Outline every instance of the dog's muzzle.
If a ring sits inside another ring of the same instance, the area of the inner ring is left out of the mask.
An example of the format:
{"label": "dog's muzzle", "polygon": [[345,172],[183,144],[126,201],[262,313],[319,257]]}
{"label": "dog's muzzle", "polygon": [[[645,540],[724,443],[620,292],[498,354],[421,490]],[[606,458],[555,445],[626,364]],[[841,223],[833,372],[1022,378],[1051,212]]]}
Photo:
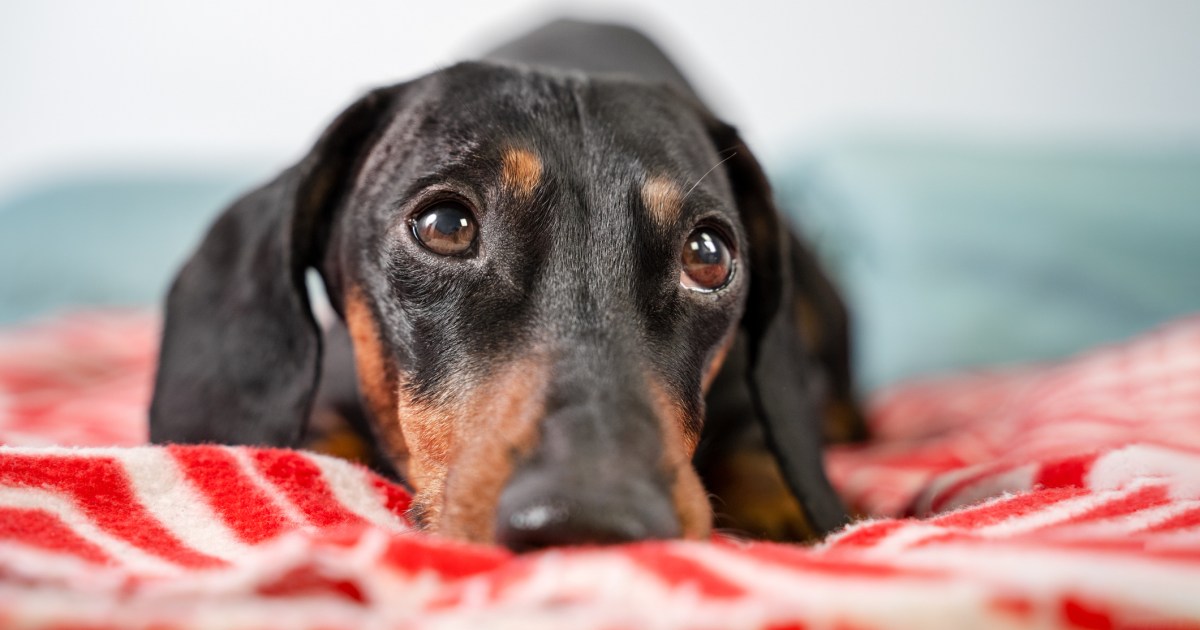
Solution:
{"label": "dog's muzzle", "polygon": [[665,477],[655,458],[644,457],[654,450],[621,448],[602,431],[583,439],[596,420],[587,412],[577,409],[557,413],[543,421],[543,439],[537,451],[514,471],[498,502],[495,529],[497,542],[518,552],[565,545],[613,544],[648,539],[678,538],[682,529]]}

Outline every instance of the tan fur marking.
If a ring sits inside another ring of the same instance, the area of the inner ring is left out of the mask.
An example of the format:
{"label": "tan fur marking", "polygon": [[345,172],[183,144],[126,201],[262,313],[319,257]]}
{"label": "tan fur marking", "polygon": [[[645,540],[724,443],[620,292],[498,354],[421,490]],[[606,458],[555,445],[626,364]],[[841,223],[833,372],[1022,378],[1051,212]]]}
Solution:
{"label": "tan fur marking", "polygon": [[358,434],[348,429],[327,433],[318,439],[307,444],[304,448],[327,455],[363,464],[368,464],[370,456],[369,446]]}
{"label": "tan fur marking", "polygon": [[384,352],[378,326],[371,310],[360,288],[352,285],[344,299],[345,321],[350,334],[360,389],[372,414],[380,423],[387,450],[403,473],[408,451],[399,427],[392,426],[385,420],[392,417],[396,406],[396,374]]}
{"label": "tan fur marking", "polygon": [[753,537],[781,541],[807,541],[816,539],[816,535],[807,521],[799,504],[792,495],[772,454],[760,445],[742,447],[724,456],[706,475],[709,490],[719,497],[716,521],[718,527]]}
{"label": "tan fur marking", "polygon": [[711,386],[713,381],[719,373],[722,366],[736,338],[738,328],[734,327],[726,335],[711,355],[702,375],[701,386],[702,393],[707,394]]}
{"label": "tan fur marking", "polygon": [[417,490],[415,501],[423,510],[427,529],[449,537],[478,542],[491,542],[494,538],[494,520],[499,496],[512,473],[514,458],[529,452],[534,448],[550,370],[539,358],[528,358],[508,366],[481,384],[462,393],[456,401],[439,410],[405,397],[402,386],[398,418],[411,447],[410,482]]}
{"label": "tan fur marking", "polygon": [[501,180],[504,187],[522,197],[531,197],[542,178],[543,165],[539,157],[528,149],[510,148],[503,154],[502,163]]}
{"label": "tan fur marking", "polygon": [[405,475],[406,479],[415,492],[412,503],[419,508],[424,520],[421,524],[431,531],[437,530],[444,502],[443,487],[454,436],[453,431],[454,413],[414,399],[410,393],[406,381],[403,376],[397,390],[397,403],[395,407],[395,425],[404,438],[409,454]]}
{"label": "tan fur marking", "polygon": [[689,425],[686,412],[658,381],[652,378],[649,380],[652,399],[662,432],[664,449],[663,456],[663,467],[674,479],[671,490],[673,503],[680,521],[683,538],[701,540],[706,539],[711,535],[712,513],[707,494],[691,461],[700,436],[684,429]]}
{"label": "tan fur marking", "polygon": [[643,185],[641,189],[642,202],[655,222],[664,226],[673,224],[677,219],[682,208],[683,193],[681,188],[673,181],[667,178],[658,176],[651,176]]}

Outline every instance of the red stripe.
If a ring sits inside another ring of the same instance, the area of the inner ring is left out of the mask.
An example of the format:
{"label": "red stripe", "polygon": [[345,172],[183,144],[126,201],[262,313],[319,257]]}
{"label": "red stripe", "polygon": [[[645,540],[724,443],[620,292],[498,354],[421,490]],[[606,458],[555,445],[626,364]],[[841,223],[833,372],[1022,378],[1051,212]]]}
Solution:
{"label": "red stripe", "polygon": [[1035,608],[1033,601],[1025,596],[1013,594],[1003,594],[994,596],[987,602],[987,606],[997,611],[1017,618],[1026,623],[1031,622]]}
{"label": "red stripe", "polygon": [[177,462],[187,478],[196,488],[208,504],[240,539],[249,543],[257,543],[274,538],[296,526],[265,492],[252,481],[232,453],[223,448],[214,446],[168,446],[167,451]]}
{"label": "red stripe", "polygon": [[1188,529],[1200,526],[1200,507],[1184,511],[1146,528],[1140,531],[1147,533],[1165,533],[1180,530]]}
{"label": "red stripe", "polygon": [[969,530],[948,530],[937,533],[931,534],[911,544],[909,548],[914,549],[918,548],[933,547],[950,544],[961,544],[965,543],[978,544],[991,540],[990,538],[980,535],[973,531]]}
{"label": "red stripe", "polygon": [[1076,487],[1085,487],[1084,479],[1099,455],[1094,453],[1086,455],[1070,458],[1044,465],[1038,473],[1034,481],[1036,485],[1049,488]]}
{"label": "red stripe", "polygon": [[1124,516],[1147,509],[1163,505],[1171,501],[1166,489],[1162,486],[1147,486],[1139,489],[1127,495],[1109,499],[1100,504],[1087,509],[1083,513],[1052,525],[1052,527],[1060,527],[1092,522]]}
{"label": "red stripe", "polygon": [[1016,544],[1027,546],[1037,546],[1048,551],[1068,551],[1085,552],[1089,554],[1105,553],[1126,555],[1150,561],[1161,560],[1177,561],[1191,565],[1200,565],[1200,549],[1175,547],[1158,544],[1152,539],[1132,536],[1124,539],[1067,539],[1059,538],[1049,541],[1028,540],[1024,541],[1011,541]]}
{"label": "red stripe", "polygon": [[310,522],[319,527],[327,527],[364,522],[362,518],[348,510],[337,499],[324,479],[319,467],[305,456],[297,452],[277,449],[256,449],[249,452],[260,473],[274,484],[304,515]]}
{"label": "red stripe", "polygon": [[961,469],[973,463],[963,459],[959,454],[940,447],[919,447],[901,452],[893,452],[884,454],[871,452],[863,453],[860,446],[842,446],[842,456],[851,455],[859,455],[862,460],[873,466],[882,466],[906,469],[912,469],[930,472],[943,472]]}
{"label": "red stripe", "polygon": [[397,516],[405,523],[411,525],[407,518],[407,513],[411,505],[412,497],[405,489],[374,474],[369,474],[368,478],[371,485],[382,498],[386,509]]}
{"label": "red stripe", "polygon": [[99,547],[78,535],[55,515],[42,510],[0,507],[0,538],[58,553],[70,554],[80,559],[99,564],[112,564],[111,558]]}
{"label": "red stripe", "polygon": [[273,577],[264,583],[257,585],[255,589],[259,595],[272,598],[287,598],[297,600],[330,596],[363,605],[371,604],[363,588],[354,578],[339,578],[323,574],[321,570],[311,565],[303,565],[291,569],[282,575]]}
{"label": "red stripe", "polygon": [[[486,559],[477,567],[466,567],[469,571],[461,573],[457,570],[440,576],[450,582],[425,605],[427,611],[446,610],[458,608],[466,601],[471,600],[474,606],[481,600],[493,603],[502,600],[512,588],[526,584],[539,566],[533,556],[528,555],[514,558],[503,558],[491,567],[491,561]],[[435,564],[445,566],[447,562],[447,556],[453,557],[454,554],[445,554],[429,555],[427,551],[422,550],[423,557],[416,566],[411,568],[404,568],[405,572],[419,573],[420,569],[430,564],[424,559],[431,559]],[[459,579],[473,575],[476,568],[487,573],[476,580],[466,581]],[[441,567],[434,567],[441,574]]]}
{"label": "red stripe", "polygon": [[702,595],[715,599],[728,599],[742,596],[746,594],[745,590],[738,585],[725,579],[698,561],[673,554],[660,543],[649,543],[628,547],[623,554],[629,559],[652,573],[672,588],[688,586],[696,588]]}
{"label": "red stripe", "polygon": [[786,622],[779,622],[773,623],[764,627],[764,630],[807,630],[808,626],[799,621],[790,621]]}
{"label": "red stripe", "polygon": [[433,537],[404,535],[392,537],[379,561],[395,571],[408,574],[434,573],[443,580],[456,580],[500,568],[513,557],[512,553],[500,547],[476,545]]}
{"label": "red stripe", "polygon": [[829,549],[845,547],[872,547],[895,531],[908,525],[913,521],[895,520],[888,520],[868,523],[854,527],[830,543]]}
{"label": "red stripe", "polygon": [[16,454],[0,458],[0,485],[49,489],[69,496],[83,513],[96,523],[99,528],[145,551],[184,566],[202,568],[226,566],[224,561],[197,551],[183,544],[148,511],[137,498],[122,465],[111,458],[93,456],[33,455]]}
{"label": "red stripe", "polygon": [[1040,510],[1063,501],[1085,495],[1087,491],[1076,488],[1051,488],[1020,494],[1008,499],[998,500],[978,507],[961,510],[927,521],[931,525],[958,528],[977,528],[1001,522]]}
{"label": "red stripe", "polygon": [[899,576],[929,578],[943,576],[946,572],[914,567],[904,567],[889,563],[820,554],[810,549],[797,546],[768,543],[756,543],[734,551],[740,556],[752,558],[762,563],[776,565],[787,569],[837,575],[843,577],[866,578],[893,578]]}
{"label": "red stripe", "polygon": [[1104,560],[1101,554],[1126,556],[1132,559],[1154,562],[1166,560],[1191,566],[1200,567],[1200,549],[1192,548],[1170,547],[1157,543],[1153,537],[1139,537],[1135,535],[1121,539],[1095,538],[1085,539],[1056,536],[1026,536],[1010,538],[985,537],[968,530],[946,531],[924,539],[916,546],[929,546],[947,544],[969,544],[982,549],[988,548],[999,551],[1007,549],[1077,556],[1081,562],[1098,562]]}
{"label": "red stripe", "polygon": [[1111,612],[1102,606],[1090,602],[1086,603],[1076,598],[1068,596],[1061,601],[1061,614],[1071,627],[1093,630],[1110,630],[1115,627]]}

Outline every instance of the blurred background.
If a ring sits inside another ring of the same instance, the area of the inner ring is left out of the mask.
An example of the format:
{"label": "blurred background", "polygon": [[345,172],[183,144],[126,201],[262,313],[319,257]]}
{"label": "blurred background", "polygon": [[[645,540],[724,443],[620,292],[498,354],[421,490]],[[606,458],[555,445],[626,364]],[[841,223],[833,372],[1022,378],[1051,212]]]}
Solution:
{"label": "blurred background", "polygon": [[717,111],[740,127],[771,172],[780,200],[828,260],[854,309],[861,373],[869,390],[908,377],[956,369],[1058,357],[1124,337],[1200,308],[1200,4],[1193,0],[938,0],[740,1],[676,0],[631,4],[510,0],[415,2],[224,1],[177,3],[125,0],[9,0],[0,9],[0,323],[12,323],[75,307],[153,305],[209,220],[238,193],[291,163],[340,109],[371,86],[398,82],[470,56],[544,20],[564,16],[623,22],[641,27],[670,52]]}

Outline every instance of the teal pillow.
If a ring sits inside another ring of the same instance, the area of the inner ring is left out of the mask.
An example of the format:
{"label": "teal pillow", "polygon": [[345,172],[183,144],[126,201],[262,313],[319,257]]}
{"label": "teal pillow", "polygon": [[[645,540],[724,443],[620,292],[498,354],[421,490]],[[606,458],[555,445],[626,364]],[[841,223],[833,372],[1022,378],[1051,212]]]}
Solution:
{"label": "teal pillow", "polygon": [[42,185],[0,204],[0,323],[10,323],[59,310],[100,306],[145,306],[159,303],[175,272],[220,210],[262,176],[258,172],[198,172],[174,174],[148,173],[67,179]]}
{"label": "teal pillow", "polygon": [[842,283],[853,313],[859,371],[867,388],[876,388],[908,377],[981,366],[1062,357],[1098,344],[1120,340],[1200,307],[1200,150],[1154,151],[1024,149],[893,140],[839,142],[812,158],[794,160],[773,172],[780,202],[792,211]]}

